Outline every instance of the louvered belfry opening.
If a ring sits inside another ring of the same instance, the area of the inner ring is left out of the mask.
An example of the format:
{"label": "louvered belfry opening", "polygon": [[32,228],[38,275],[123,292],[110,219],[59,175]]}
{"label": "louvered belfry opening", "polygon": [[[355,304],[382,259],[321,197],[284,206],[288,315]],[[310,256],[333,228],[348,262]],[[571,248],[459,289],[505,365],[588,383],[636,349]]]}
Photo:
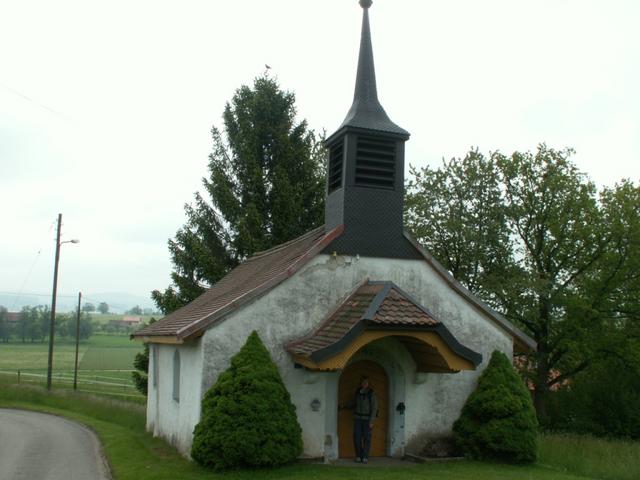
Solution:
{"label": "louvered belfry opening", "polygon": [[380,188],[394,189],[395,185],[396,169],[396,142],[388,139],[371,136],[358,136],[357,141],[355,169],[355,185]]}
{"label": "louvered belfry opening", "polygon": [[329,194],[342,186],[343,168],[344,146],[344,141],[340,141],[330,148],[329,157],[329,162],[327,174],[328,181],[327,185]]}

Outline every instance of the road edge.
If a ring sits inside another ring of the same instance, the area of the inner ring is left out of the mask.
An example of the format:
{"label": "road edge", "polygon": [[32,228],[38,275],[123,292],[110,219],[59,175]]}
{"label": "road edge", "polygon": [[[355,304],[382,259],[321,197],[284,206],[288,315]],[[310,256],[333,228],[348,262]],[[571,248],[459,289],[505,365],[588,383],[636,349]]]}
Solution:
{"label": "road edge", "polygon": [[40,410],[36,408],[26,408],[11,406],[3,406],[0,402],[0,409],[7,410],[34,412],[46,415],[51,415],[78,426],[87,432],[92,439],[93,447],[96,456],[99,460],[98,464],[101,470],[104,478],[108,480],[114,480],[111,465],[106,455],[98,432],[90,426],[62,414],[54,413],[48,411]]}

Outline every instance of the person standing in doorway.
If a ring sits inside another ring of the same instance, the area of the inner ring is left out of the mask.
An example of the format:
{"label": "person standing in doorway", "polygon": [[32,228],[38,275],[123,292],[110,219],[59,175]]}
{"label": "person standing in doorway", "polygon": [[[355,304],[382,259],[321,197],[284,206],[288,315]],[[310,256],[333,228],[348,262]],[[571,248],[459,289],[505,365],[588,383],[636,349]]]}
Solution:
{"label": "person standing in doorway", "polygon": [[364,376],[360,378],[360,384],[355,393],[354,404],[354,430],[355,462],[368,463],[368,458],[371,445],[372,433],[375,419],[378,413],[378,402],[375,394],[370,385],[368,377]]}

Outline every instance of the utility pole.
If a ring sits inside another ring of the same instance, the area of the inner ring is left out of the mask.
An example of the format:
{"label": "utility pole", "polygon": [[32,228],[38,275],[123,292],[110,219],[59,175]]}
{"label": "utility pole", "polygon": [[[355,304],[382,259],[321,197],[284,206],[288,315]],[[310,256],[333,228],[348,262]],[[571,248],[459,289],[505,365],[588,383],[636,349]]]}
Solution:
{"label": "utility pole", "polygon": [[73,385],[73,389],[77,391],[77,383],[78,363],[79,341],[80,328],[81,306],[81,299],[82,295],[79,291],[78,298],[77,323],[76,324],[76,336],[75,357],[74,380]]}
{"label": "utility pole", "polygon": [[53,349],[54,344],[55,324],[56,303],[57,291],[58,270],[61,242],[60,244],[62,217],[62,213],[58,214],[55,257],[53,285],[52,302],[50,323],[49,346],[48,356],[47,379],[47,390],[51,390],[52,384]]}

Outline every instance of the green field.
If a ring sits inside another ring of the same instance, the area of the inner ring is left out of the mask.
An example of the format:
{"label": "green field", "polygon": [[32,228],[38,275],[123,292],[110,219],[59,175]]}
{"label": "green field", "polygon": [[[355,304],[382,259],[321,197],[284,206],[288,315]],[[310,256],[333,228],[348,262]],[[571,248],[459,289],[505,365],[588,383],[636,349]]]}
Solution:
{"label": "green field", "polygon": [[[145,399],[135,389],[131,381],[131,372],[135,355],[142,350],[142,345],[138,342],[131,341],[127,335],[115,335],[95,334],[88,340],[80,342],[78,375],[79,389],[86,392],[107,394],[137,401]],[[0,343],[0,375],[5,382],[42,384],[46,382],[48,342],[26,343],[11,342],[13,343]],[[54,386],[70,388],[72,384],[75,353],[75,344],[69,339],[58,339],[54,345],[53,372]]]}

